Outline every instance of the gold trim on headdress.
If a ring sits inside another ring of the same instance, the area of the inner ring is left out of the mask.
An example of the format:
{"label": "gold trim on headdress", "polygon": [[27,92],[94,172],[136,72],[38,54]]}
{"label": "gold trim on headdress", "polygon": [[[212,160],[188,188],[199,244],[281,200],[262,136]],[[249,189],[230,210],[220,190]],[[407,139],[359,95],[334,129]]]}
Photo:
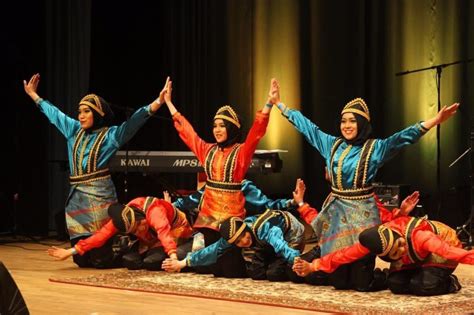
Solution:
{"label": "gold trim on headdress", "polygon": [[[388,228],[382,225],[381,224],[378,228],[378,233],[382,243],[382,253],[378,254],[380,256],[384,256],[388,254],[392,248],[393,247],[394,239],[393,231],[392,231]],[[388,231],[389,237],[388,241],[384,235],[384,231]]]}
{"label": "gold trim on headdress", "polygon": [[[136,227],[137,223],[135,217],[135,213],[133,209],[127,205],[125,205],[125,207],[122,212],[121,214],[123,222],[124,222],[125,228],[127,234],[134,230]],[[127,214],[130,213],[130,219],[129,221]]]}
{"label": "gold trim on headdress", "polygon": [[[230,244],[234,243],[237,239],[242,233],[245,229],[246,225],[240,218],[236,218],[236,217],[230,219],[229,235],[229,239],[227,242]],[[236,225],[237,221],[240,222],[242,222],[242,224],[236,232]]]}
{"label": "gold trim on headdress", "polygon": [[[226,120],[230,122],[239,128],[241,127],[238,117],[234,110],[233,110],[231,106],[227,105],[220,107],[217,111],[215,117],[214,115],[214,120],[217,119],[222,119]],[[228,111],[230,113],[231,117],[230,117],[221,113],[224,111]]]}
{"label": "gold trim on headdress", "polygon": [[[98,96],[94,94],[89,94],[82,98],[79,104],[79,106],[84,105],[88,106],[92,108],[97,112],[103,117],[105,116],[105,114],[102,108],[102,105]],[[89,101],[89,99],[93,99],[95,102],[95,104]]]}
{"label": "gold trim on headdress", "polygon": [[[353,100],[352,100],[346,104],[341,113],[342,116],[345,113],[353,113],[358,114],[362,116],[368,120],[370,123],[370,113],[368,107],[365,102],[362,98],[357,98]],[[354,108],[354,105],[359,105],[361,106],[363,110],[357,109],[359,108]]]}

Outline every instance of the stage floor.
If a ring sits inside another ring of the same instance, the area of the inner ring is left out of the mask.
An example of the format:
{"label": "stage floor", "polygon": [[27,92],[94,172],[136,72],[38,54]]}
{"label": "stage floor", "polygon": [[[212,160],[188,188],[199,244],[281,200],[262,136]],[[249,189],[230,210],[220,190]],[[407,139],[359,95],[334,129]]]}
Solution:
{"label": "stage floor", "polygon": [[[106,270],[84,269],[77,268],[71,259],[60,262],[52,260],[46,253],[47,246],[31,242],[26,243],[16,243],[0,246],[0,258],[7,267],[17,283],[29,309],[31,314],[152,314],[164,314],[269,314],[275,315],[292,314],[319,314],[316,312],[253,304],[169,295],[73,285],[58,283],[53,283],[47,280],[51,277],[76,277],[113,272],[117,270]],[[474,266],[460,265],[455,272],[460,277],[474,279]],[[42,242],[56,243],[54,240]]]}

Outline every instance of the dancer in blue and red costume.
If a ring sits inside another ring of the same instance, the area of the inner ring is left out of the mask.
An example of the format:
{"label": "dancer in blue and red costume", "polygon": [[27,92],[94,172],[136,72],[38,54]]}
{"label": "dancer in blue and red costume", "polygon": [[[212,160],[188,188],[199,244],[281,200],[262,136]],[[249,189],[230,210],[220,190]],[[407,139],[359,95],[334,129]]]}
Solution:
{"label": "dancer in blue and red costume", "polygon": [[[443,107],[436,116],[426,121],[417,123],[385,139],[370,139],[371,129],[371,117],[368,107],[362,98],[357,98],[347,103],[341,111],[340,129],[341,137],[332,136],[322,131],[299,111],[291,109],[279,102],[278,107],[282,113],[320,154],[325,160],[331,181],[332,191],[326,200],[319,215],[316,219],[316,235],[320,236],[321,255],[329,254],[341,248],[349,246],[357,242],[359,233],[364,230],[381,223],[376,201],[374,197],[372,184],[378,169],[404,147],[414,143],[432,127],[445,121],[454,115],[458,108],[459,104],[454,104],[448,107]],[[330,275],[329,283],[337,289],[354,289],[360,291],[372,291],[373,275],[375,264],[375,255],[369,254],[359,260],[340,268]]]}
{"label": "dancer in blue and red costume", "polygon": [[[117,202],[116,190],[111,178],[107,165],[110,159],[120,147],[132,137],[153,113],[157,111],[164,102],[164,88],[158,98],[150,104],[140,108],[125,122],[118,126],[111,126],[113,113],[108,103],[98,95],[90,94],[82,98],[78,105],[78,119],[71,118],[62,112],[50,102],[41,98],[37,92],[40,79],[40,74],[34,74],[29,82],[23,81],[25,91],[37,105],[39,109],[62,134],[66,138],[68,151],[70,174],[69,178],[71,186],[65,209],[66,215],[66,222],[72,247],[81,240],[88,237],[107,223],[108,219],[107,210],[110,205]],[[112,250],[112,239],[100,248],[93,249],[85,255],[73,255],[74,262],[81,267],[88,267],[105,268],[117,266],[116,256]]]}
{"label": "dancer in blue and red costume", "polygon": [[[216,142],[208,143],[198,136],[193,127],[185,117],[177,111],[171,99],[172,89],[172,81],[167,84],[165,100],[179,135],[184,142],[196,156],[203,166],[207,176],[205,191],[199,209],[199,213],[193,227],[203,233],[206,246],[210,245],[220,239],[219,225],[225,220],[231,217],[238,217],[242,219],[247,215],[244,207],[245,199],[241,190],[242,182],[249,167],[257,145],[265,133],[271,109],[279,100],[279,88],[278,83],[274,78],[271,83],[268,101],[261,111],[257,112],[255,120],[244,142],[240,142],[242,135],[241,120],[232,107],[227,105],[219,108],[213,120],[213,134]],[[235,248],[219,258],[215,265],[210,267],[210,272],[228,277],[246,277],[245,265],[239,250]]]}

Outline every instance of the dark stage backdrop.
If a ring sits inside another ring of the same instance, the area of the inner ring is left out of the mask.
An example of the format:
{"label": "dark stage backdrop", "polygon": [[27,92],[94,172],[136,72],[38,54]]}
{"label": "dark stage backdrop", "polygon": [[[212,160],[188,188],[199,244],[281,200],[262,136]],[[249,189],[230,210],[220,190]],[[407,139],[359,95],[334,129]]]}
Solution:
{"label": "dark stage backdrop", "polygon": [[[8,118],[3,123],[7,137],[5,161],[2,165],[1,211],[4,218],[0,231],[10,231],[14,217],[23,231],[39,233],[54,227],[54,213],[61,213],[68,192],[65,143],[59,134],[36,109],[22,90],[21,80],[41,71],[40,95],[52,101],[68,114],[75,116],[78,100],[87,92],[97,93],[114,104],[118,124],[126,118],[130,110],[149,103],[157,97],[168,74],[173,80],[173,98],[178,110],[188,118],[202,137],[210,142],[212,117],[219,106],[230,104],[240,113],[248,130],[256,111],[264,105],[270,78],[275,77],[281,81],[283,103],[297,109],[329,133],[336,134],[340,110],[346,102],[356,97],[363,97],[370,107],[375,137],[386,137],[412,123],[432,117],[436,112],[436,84],[434,71],[395,77],[396,72],[474,57],[474,5],[469,1],[311,1],[307,0],[155,1],[132,3],[105,1],[31,1],[32,10],[24,11],[24,4],[14,4],[1,22],[7,48],[2,51],[8,75],[5,95]],[[380,170],[378,181],[390,184],[408,184],[424,193],[424,213],[453,225],[461,224],[468,217],[469,175],[469,157],[450,168],[446,167],[469,146],[469,133],[473,125],[473,94],[474,66],[473,62],[443,69],[441,100],[443,104],[462,102],[460,113],[441,129],[441,208],[436,207],[436,134],[434,129],[417,144],[406,149]],[[266,135],[258,148],[265,149],[286,149],[282,174],[249,175],[268,195],[290,197],[296,178],[302,177],[308,185],[307,200],[319,208],[328,191],[323,175],[324,161],[275,109]],[[129,150],[187,150],[174,130],[165,106],[137,134],[128,145]],[[164,188],[193,188],[194,176],[168,175],[160,177],[131,176],[129,198],[141,194],[160,194]],[[120,195],[124,178],[120,174],[115,177]],[[16,192],[19,201],[13,202]]]}

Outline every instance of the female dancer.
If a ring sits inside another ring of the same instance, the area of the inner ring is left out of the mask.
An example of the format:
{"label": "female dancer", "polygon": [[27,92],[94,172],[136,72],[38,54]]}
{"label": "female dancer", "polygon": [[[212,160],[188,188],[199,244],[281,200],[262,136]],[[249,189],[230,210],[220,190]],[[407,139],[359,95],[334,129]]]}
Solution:
{"label": "female dancer", "polygon": [[[66,222],[72,247],[82,239],[86,238],[102,227],[109,219],[107,212],[108,206],[117,202],[116,191],[106,164],[121,146],[131,138],[153,113],[157,111],[164,102],[164,88],[161,92],[159,97],[149,105],[139,108],[130,119],[119,126],[110,126],[113,114],[107,102],[99,96],[92,94],[87,95],[79,102],[78,111],[78,120],[69,117],[48,101],[42,99],[37,93],[40,75],[36,73],[28,82],[23,81],[25,91],[32,99],[49,120],[63,134],[67,141],[70,172],[70,180],[71,188],[66,203]],[[111,240],[103,246],[92,250],[85,255],[74,255],[73,260],[80,267],[108,268],[116,264],[111,246],[113,241]]]}
{"label": "female dancer", "polygon": [[[315,222],[316,234],[320,237],[321,255],[325,255],[358,242],[358,236],[361,231],[381,223],[371,184],[379,168],[402,148],[415,142],[432,127],[445,121],[455,114],[460,104],[456,103],[448,107],[444,106],[436,116],[426,121],[417,123],[385,139],[370,139],[371,130],[369,109],[363,99],[357,98],[347,103],[341,112],[340,130],[342,137],[336,137],[322,132],[319,127],[302,115],[299,111],[290,109],[280,102],[278,106],[282,113],[318,152],[322,155],[325,160],[331,182],[332,191],[326,200]],[[375,290],[373,272],[375,264],[375,257],[372,253],[357,261],[341,267],[329,276],[329,283],[337,289],[354,289],[360,291],[366,291]]]}
{"label": "female dancer", "polygon": [[[214,118],[213,134],[217,143],[207,143],[198,136],[186,118],[177,111],[171,100],[172,88],[172,81],[168,82],[164,99],[173,118],[175,127],[181,138],[204,166],[207,177],[206,187],[194,227],[203,232],[206,247],[220,239],[219,228],[220,223],[231,217],[244,218],[246,213],[244,206],[245,198],[241,189],[242,181],[250,165],[256,146],[265,133],[271,109],[279,100],[278,82],[272,78],[268,102],[261,111],[257,112],[255,121],[243,143],[239,142],[242,134],[241,129],[241,120],[232,108],[227,105],[219,108]],[[239,249],[235,248],[219,258],[206,272],[212,272],[215,276],[236,277],[246,277],[245,265]]]}

